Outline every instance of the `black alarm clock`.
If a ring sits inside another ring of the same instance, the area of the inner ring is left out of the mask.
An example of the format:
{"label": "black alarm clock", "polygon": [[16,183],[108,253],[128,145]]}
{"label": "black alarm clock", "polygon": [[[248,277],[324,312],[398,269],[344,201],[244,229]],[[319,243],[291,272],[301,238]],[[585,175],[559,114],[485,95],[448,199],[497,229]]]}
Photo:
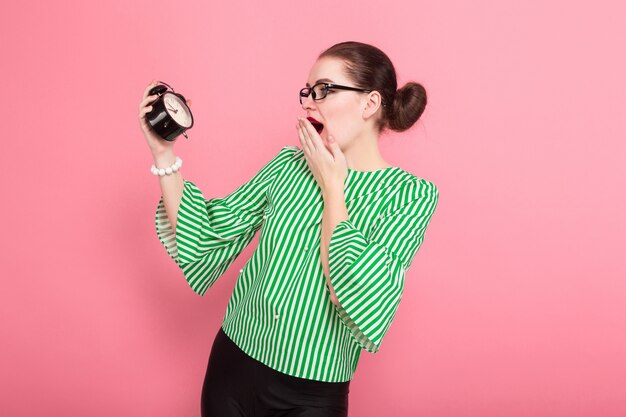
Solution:
{"label": "black alarm clock", "polygon": [[159,81],[160,85],[155,86],[149,91],[149,95],[157,94],[159,97],[151,103],[152,109],[145,117],[152,129],[162,138],[169,141],[173,141],[181,134],[187,138],[186,130],[190,129],[193,125],[193,117],[184,97],[181,93],[176,93],[172,87],[163,82]]}

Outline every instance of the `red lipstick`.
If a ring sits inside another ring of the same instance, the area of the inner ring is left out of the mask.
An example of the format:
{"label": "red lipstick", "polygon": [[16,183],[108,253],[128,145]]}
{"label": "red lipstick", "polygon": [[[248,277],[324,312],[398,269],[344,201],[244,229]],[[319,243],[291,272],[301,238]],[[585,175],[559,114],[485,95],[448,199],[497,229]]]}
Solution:
{"label": "red lipstick", "polygon": [[324,127],[324,125],[320,122],[318,121],[314,118],[310,116],[307,117],[307,118],[311,123],[317,131],[319,135],[321,133]]}

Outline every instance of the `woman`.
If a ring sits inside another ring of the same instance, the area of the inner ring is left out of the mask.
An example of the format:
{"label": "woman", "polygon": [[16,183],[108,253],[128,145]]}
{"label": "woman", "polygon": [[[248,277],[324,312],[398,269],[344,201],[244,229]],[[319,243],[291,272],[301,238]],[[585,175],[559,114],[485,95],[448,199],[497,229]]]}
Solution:
{"label": "woman", "polygon": [[[398,91],[394,67],[388,57],[376,47],[358,42],[341,42],[321,53],[310,71],[306,87],[300,91],[300,103],[307,117],[298,119],[296,129],[301,148],[286,145],[254,177],[224,198],[205,199],[195,183],[182,178],[180,170],[160,176],[162,196],[157,207],[155,221],[158,238],[183,272],[191,288],[201,296],[221,276],[260,229],[259,246],[240,273],[221,326],[213,344],[203,386],[201,404],[202,416],[347,416],[349,384],[355,372],[361,350],[377,353],[397,310],[404,286],[404,276],[419,248],[438,201],[437,186],[386,162],[379,153],[378,138],[385,128],[403,132],[417,122],[427,102],[424,87],[411,81]],[[141,126],[158,168],[166,168],[176,162],[172,142],[161,140],[149,129],[144,117],[156,97],[147,95],[152,83],[146,89],[138,110]]]}

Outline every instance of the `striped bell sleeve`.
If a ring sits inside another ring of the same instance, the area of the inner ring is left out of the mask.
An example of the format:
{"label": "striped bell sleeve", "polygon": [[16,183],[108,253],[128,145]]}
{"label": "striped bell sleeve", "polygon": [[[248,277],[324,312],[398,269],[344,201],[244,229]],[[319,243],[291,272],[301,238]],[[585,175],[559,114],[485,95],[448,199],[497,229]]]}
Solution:
{"label": "striped bell sleeve", "polygon": [[350,219],[342,221],[334,229],[329,245],[329,260],[330,280],[338,299],[340,305],[335,307],[342,321],[348,328],[357,343],[368,352],[376,353],[395,316],[404,289],[405,275],[423,241],[425,232],[437,205],[438,197],[438,189],[432,182],[421,179],[413,181],[399,193],[400,202],[379,216],[367,235],[356,227]]}
{"label": "striped bell sleeve", "polygon": [[182,270],[188,283],[196,294],[203,295],[228,268],[243,250],[252,240],[264,221],[263,212],[267,202],[267,191],[286,162],[298,148],[285,146],[259,171],[248,181],[223,198],[215,198],[205,199],[199,188],[192,181],[184,180],[183,195],[177,215],[177,224],[175,232],[166,214],[162,195],[157,206],[155,220],[157,236],[169,255]]}

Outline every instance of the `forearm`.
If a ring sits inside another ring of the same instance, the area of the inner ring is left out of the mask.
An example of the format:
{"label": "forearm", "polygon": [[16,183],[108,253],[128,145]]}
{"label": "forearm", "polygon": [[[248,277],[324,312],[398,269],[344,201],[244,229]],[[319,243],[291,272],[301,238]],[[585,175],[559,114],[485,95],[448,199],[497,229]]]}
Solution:
{"label": "forearm", "polygon": [[329,254],[330,239],[335,228],[341,221],[350,219],[346,208],[343,184],[326,189],[324,193],[324,206],[322,218],[320,253],[321,261],[326,280],[331,296],[331,301],[335,304],[339,306],[338,300],[330,281]]}
{"label": "forearm", "polygon": [[[182,198],[184,183],[182,175],[180,170],[169,175],[158,176],[166,212],[174,231],[176,228],[177,215]],[[171,149],[170,151],[160,154],[154,155],[154,163],[157,168],[164,168],[170,166],[176,161],[176,157]]]}

